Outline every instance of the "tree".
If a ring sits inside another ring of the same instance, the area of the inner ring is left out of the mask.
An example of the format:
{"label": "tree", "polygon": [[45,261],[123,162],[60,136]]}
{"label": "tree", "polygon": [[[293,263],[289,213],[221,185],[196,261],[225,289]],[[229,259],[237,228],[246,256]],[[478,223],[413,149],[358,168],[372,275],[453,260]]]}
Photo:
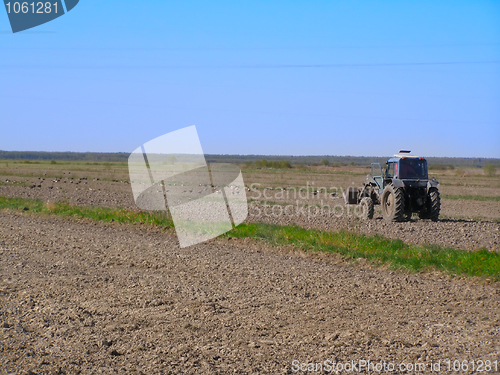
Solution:
{"label": "tree", "polygon": [[278,164],[280,164],[280,168],[284,169],[286,168],[290,168],[292,167],[290,162],[285,160],[283,160]]}
{"label": "tree", "polygon": [[326,159],[322,159],[321,164],[325,166],[328,166],[330,164],[329,160],[325,158]]}
{"label": "tree", "polygon": [[488,164],[484,166],[484,173],[488,176],[494,176],[496,172],[496,167],[492,164]]}

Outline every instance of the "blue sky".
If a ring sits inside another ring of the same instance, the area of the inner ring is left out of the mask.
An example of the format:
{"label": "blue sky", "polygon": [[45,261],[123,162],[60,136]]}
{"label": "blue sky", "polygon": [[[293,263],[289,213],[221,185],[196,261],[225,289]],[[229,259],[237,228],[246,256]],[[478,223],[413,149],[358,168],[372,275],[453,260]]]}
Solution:
{"label": "blue sky", "polygon": [[500,1],[299,1],[177,1],[82,0],[71,12],[51,22],[23,32],[12,34],[6,12],[0,10],[0,150],[129,152],[153,138],[195,124],[205,153],[239,154],[334,155],[384,156],[404,148],[426,156],[500,157]]}

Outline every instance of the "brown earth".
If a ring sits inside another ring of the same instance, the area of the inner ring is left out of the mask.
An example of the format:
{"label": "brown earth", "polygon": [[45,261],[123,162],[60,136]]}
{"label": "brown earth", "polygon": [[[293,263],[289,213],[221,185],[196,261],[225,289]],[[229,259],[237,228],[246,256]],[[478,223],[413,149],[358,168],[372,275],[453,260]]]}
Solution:
{"label": "brown earth", "polygon": [[[349,230],[371,235],[376,234],[417,244],[435,244],[471,250],[483,248],[495,251],[500,250],[500,201],[484,201],[443,199],[441,213],[443,219],[436,223],[426,220],[419,220],[416,215],[411,222],[394,224],[385,222],[382,218],[380,206],[376,206],[375,219],[366,221],[358,219],[354,206],[344,206],[341,187],[333,193],[325,194],[323,190],[314,195],[309,179],[297,187],[310,186],[310,191],[290,190],[284,193],[280,190],[262,189],[267,186],[265,178],[258,174],[246,176],[246,184],[253,188],[247,191],[247,197],[250,203],[248,222],[265,222],[283,225],[294,224],[309,228],[328,230]],[[129,182],[125,180],[113,181],[64,177],[65,178],[43,178],[12,176],[2,177],[3,183],[0,187],[0,196],[31,198],[41,199],[45,201],[66,201],[71,204],[86,206],[121,207],[136,210]],[[337,186],[347,186],[352,176],[344,176]],[[447,185],[440,190],[442,194],[451,194]],[[318,175],[312,175],[316,181],[314,187],[325,186],[318,183]],[[482,186],[487,192],[494,188]],[[253,181],[261,181],[259,185],[252,185]],[[264,201],[269,207],[263,207]],[[67,177],[69,172],[63,172]]]}
{"label": "brown earth", "polygon": [[228,374],[294,374],[293,360],[305,363],[329,360],[343,363],[362,360],[393,363],[425,363],[425,370],[411,373],[430,373],[429,364],[441,361],[441,371],[447,374],[445,361],[498,361],[500,357],[500,288],[495,284],[482,284],[470,279],[452,279],[439,275],[407,275],[380,268],[374,269],[360,261],[358,265],[349,264],[332,255],[310,255],[285,249],[276,249],[252,240],[218,239],[183,249],[179,248],[173,231],[146,230],[138,226],[70,221],[59,218],[0,212],[0,322],[2,335],[0,351],[0,373],[21,374]]}
{"label": "brown earth", "polygon": [[[93,374],[97,373],[158,374],[294,373],[293,360],[305,363],[328,360],[342,362],[365,360],[398,363],[425,363],[428,374],[430,362],[441,361],[441,371],[446,372],[445,360],[500,360],[500,286],[471,279],[450,278],[437,274],[410,275],[370,266],[361,260],[350,264],[333,255],[319,254],[314,255],[277,248],[252,240],[218,239],[180,250],[174,231],[146,229],[141,225],[102,224],[45,216],[0,212],[0,328],[2,335],[0,350],[0,374]],[[373,221],[365,221],[349,216],[335,217],[338,212],[312,215],[323,205],[343,205],[339,195],[326,197],[323,203],[310,195],[298,202],[305,214],[255,216],[255,208],[264,208],[261,203],[251,202],[249,221],[260,221],[332,230],[343,229],[401,239],[407,242],[436,244],[471,249],[482,247],[498,251],[500,231],[500,202],[443,199],[441,212],[446,218],[436,223],[415,219],[410,222],[396,224],[384,223],[378,210]],[[135,208],[125,169],[75,167],[76,171],[28,164],[0,170],[0,196],[33,198],[82,205]],[[303,172],[263,170],[245,172],[245,184],[260,183],[264,187],[301,187],[312,181],[316,186],[343,187],[362,182],[365,172],[361,169],[340,170],[333,174],[331,169],[319,168]],[[446,173],[438,177],[443,195],[476,195],[490,197],[499,196],[499,179],[472,174],[460,176]],[[274,199],[268,201],[283,207],[297,204],[295,199]]]}

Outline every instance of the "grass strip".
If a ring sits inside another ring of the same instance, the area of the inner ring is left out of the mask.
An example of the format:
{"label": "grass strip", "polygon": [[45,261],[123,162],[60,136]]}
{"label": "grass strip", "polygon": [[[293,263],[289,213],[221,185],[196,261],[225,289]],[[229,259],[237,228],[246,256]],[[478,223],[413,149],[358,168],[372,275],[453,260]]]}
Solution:
{"label": "grass strip", "polygon": [[166,216],[164,212],[139,212],[117,208],[113,208],[86,206],[76,206],[65,203],[59,203],[45,202],[35,199],[0,197],[0,209],[21,210],[26,210],[31,212],[47,214],[52,214],[69,217],[86,218],[96,221],[109,222],[113,221],[123,223],[143,223],[153,225],[157,225],[169,228],[174,226],[171,218]]}
{"label": "grass strip", "polygon": [[445,199],[458,200],[465,200],[484,201],[500,201],[500,196],[488,196],[468,195],[441,195],[441,198]]}
{"label": "grass strip", "polygon": [[396,269],[401,269],[411,272],[433,271],[437,270],[452,275],[474,276],[485,277],[498,281],[500,280],[500,253],[482,249],[475,251],[468,251],[435,245],[421,245],[407,244],[400,240],[391,240],[378,235],[370,236],[349,232],[330,232],[293,226],[281,226],[259,223],[254,223],[240,225],[226,235],[242,238],[249,237],[263,239],[270,243],[277,245],[291,245],[302,250],[315,252],[320,251],[340,254],[346,258],[351,259],[365,258],[378,265],[387,264]]}
{"label": "grass strip", "polygon": [[[305,251],[316,252],[320,251],[339,254],[347,259],[353,259],[364,258],[376,265],[388,265],[392,268],[413,272],[438,271],[451,275],[485,277],[489,278],[495,281],[500,281],[500,253],[482,249],[474,251],[466,251],[454,248],[434,245],[421,245],[407,244],[400,240],[391,240],[378,235],[370,236],[348,232],[330,232],[293,226],[283,226],[260,223],[249,223],[240,225],[223,236],[227,237],[260,239],[272,244],[280,246],[292,246]],[[0,209],[6,209],[19,211],[26,210],[33,212],[73,217],[87,218],[92,220],[107,222],[136,223],[140,222],[170,228],[174,227],[171,218],[162,213],[137,212],[129,210],[99,207],[89,207],[73,206],[66,203],[46,203],[36,199],[13,198],[0,197]]]}

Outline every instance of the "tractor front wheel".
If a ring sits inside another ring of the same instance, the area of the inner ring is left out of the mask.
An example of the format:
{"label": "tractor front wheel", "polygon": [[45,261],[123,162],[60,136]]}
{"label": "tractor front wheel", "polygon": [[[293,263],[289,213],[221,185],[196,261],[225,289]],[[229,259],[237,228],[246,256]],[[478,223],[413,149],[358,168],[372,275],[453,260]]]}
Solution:
{"label": "tractor front wheel", "polygon": [[385,187],[385,188],[382,194],[382,210],[383,216],[386,221],[395,222],[400,222],[405,220],[406,218],[404,207],[404,194],[402,188],[396,188],[394,185],[390,184]]}
{"label": "tractor front wheel", "polygon": [[438,189],[432,187],[429,191],[426,204],[426,208],[424,212],[420,213],[420,219],[430,219],[433,221],[438,221],[439,216],[440,212],[440,195]]}

